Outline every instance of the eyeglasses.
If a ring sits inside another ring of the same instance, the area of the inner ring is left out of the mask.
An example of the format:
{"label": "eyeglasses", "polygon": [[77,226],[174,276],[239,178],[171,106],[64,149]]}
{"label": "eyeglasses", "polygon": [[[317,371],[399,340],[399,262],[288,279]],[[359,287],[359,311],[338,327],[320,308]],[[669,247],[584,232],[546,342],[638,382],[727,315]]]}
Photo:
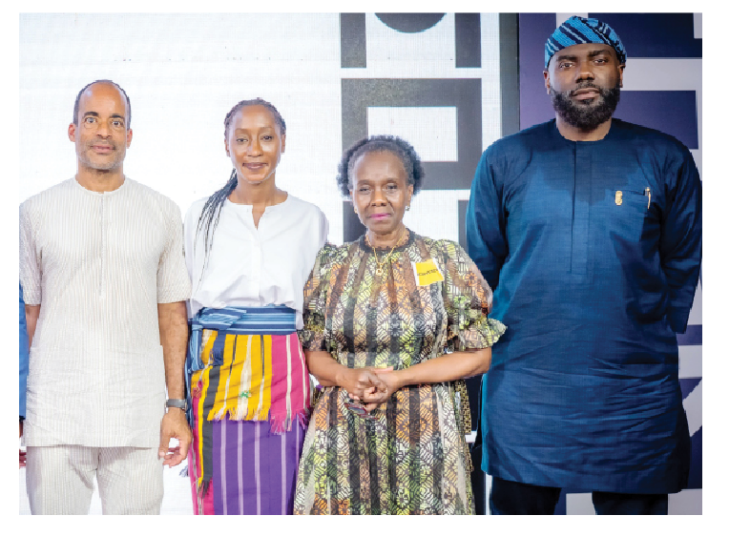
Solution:
{"label": "eyeglasses", "polygon": [[[99,128],[103,120],[95,116],[85,116],[82,122],[83,127],[88,129]],[[123,131],[126,127],[125,121],[121,118],[114,117],[107,120],[108,125],[110,129],[117,131]]]}

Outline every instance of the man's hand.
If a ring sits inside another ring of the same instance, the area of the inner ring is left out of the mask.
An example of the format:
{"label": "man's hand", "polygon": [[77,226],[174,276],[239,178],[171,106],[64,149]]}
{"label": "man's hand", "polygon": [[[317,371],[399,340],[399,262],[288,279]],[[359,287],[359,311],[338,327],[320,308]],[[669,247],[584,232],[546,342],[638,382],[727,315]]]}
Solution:
{"label": "man's hand", "polygon": [[[163,465],[173,467],[179,464],[187,457],[188,449],[192,441],[192,433],[187,423],[184,412],[178,408],[169,408],[161,422],[161,437],[159,449],[159,457],[164,459]],[[174,437],[178,440],[178,446],[169,448],[170,439]]]}
{"label": "man's hand", "polygon": [[[188,339],[188,332],[185,302],[158,303],[160,339],[163,348],[165,375],[168,398],[179,399],[185,398],[185,389],[183,373]],[[186,458],[189,446],[192,440],[192,433],[186,421],[185,413],[180,408],[169,408],[161,421],[161,437],[159,451],[159,457],[164,460],[163,465],[174,467],[180,463]],[[169,440],[174,437],[179,441],[179,447],[169,448]]]}

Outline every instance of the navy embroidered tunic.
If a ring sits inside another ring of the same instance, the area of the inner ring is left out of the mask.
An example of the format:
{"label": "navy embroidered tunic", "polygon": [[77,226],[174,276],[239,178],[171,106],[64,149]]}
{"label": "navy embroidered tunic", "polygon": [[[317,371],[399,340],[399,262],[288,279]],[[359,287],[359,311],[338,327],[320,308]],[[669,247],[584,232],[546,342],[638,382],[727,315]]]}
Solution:
{"label": "navy embroidered tunic", "polygon": [[482,421],[483,471],[499,478],[537,485],[629,493],[674,493],[686,485],[690,454],[690,439],[678,379],[678,351],[675,333],[684,333],[700,271],[701,249],[701,182],[690,151],[672,136],[615,119],[604,140],[577,143],[563,138],[552,120],[495,142],[483,154],[474,179],[467,214],[468,252],[494,291],[492,317],[507,325],[507,332],[493,348],[492,365],[484,380]]}

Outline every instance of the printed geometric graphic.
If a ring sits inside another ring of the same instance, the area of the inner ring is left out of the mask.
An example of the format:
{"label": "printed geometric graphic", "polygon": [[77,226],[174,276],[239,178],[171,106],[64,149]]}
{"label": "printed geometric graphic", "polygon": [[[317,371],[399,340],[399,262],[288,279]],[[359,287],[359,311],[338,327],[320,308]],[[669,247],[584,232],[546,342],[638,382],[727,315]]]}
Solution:
{"label": "printed geometric graphic", "polygon": [[481,37],[480,14],[455,14],[456,67],[461,68],[482,67],[481,54]]}
{"label": "printed geometric graphic", "polygon": [[458,161],[456,122],[456,107],[369,107],[367,111],[368,135],[381,134],[395,135],[407,140],[412,144],[423,162],[454,162]]}
{"label": "printed geometric graphic", "polygon": [[[342,79],[342,149],[344,150],[356,141],[367,136],[371,131],[368,124],[368,109],[381,107],[401,108],[414,107],[423,109],[433,107],[455,109],[456,157],[455,161],[423,161],[423,167],[429,180],[422,186],[426,190],[469,190],[476,164],[482,154],[481,79]],[[350,203],[342,204],[344,223],[344,241],[354,240],[364,232],[364,228],[353,213]]]}
{"label": "printed geometric graphic", "polygon": [[[481,34],[480,15],[473,13],[458,13],[454,16],[455,68],[476,68],[482,66],[481,55]],[[340,15],[341,53],[341,68],[367,68],[367,44],[366,15],[362,13],[346,13]],[[376,13],[375,16],[386,26],[401,33],[417,33],[426,31],[433,27],[444,18],[445,14],[419,13],[415,14],[405,13]]]}
{"label": "printed geometric graphic", "polygon": [[368,135],[368,107],[453,107],[456,111],[457,160],[452,162],[423,162],[425,173],[431,179],[424,185],[424,189],[469,189],[473,178],[476,164],[481,156],[482,146],[481,79],[342,79],[342,150],[356,141]]}
{"label": "printed geometric graphic", "polygon": [[340,32],[341,68],[364,68],[367,66],[366,61],[366,19],[364,13],[342,13],[340,16]]}
{"label": "printed geometric graphic", "polygon": [[415,33],[424,31],[432,27],[440,21],[446,15],[443,13],[375,13],[376,17],[389,27],[395,30],[406,33]]}
{"label": "printed geometric graphic", "polygon": [[[401,136],[414,145],[422,160],[428,179],[422,187],[426,190],[459,191],[468,190],[482,149],[482,78],[458,79],[451,76],[458,69],[482,67],[482,15],[474,13],[377,13],[373,14],[347,13],[340,15],[341,67],[345,69],[376,69],[380,75],[373,78],[342,79],[342,148],[367,135],[388,133]],[[343,202],[342,210],[345,241],[356,239],[365,230],[348,202]],[[405,65],[414,66],[405,78],[403,68],[398,75],[391,76],[391,65],[397,70]],[[430,66],[432,71],[420,78],[420,66]],[[417,201],[410,216],[420,212]],[[447,77],[442,79],[443,66]],[[405,221],[414,219],[407,215]]]}

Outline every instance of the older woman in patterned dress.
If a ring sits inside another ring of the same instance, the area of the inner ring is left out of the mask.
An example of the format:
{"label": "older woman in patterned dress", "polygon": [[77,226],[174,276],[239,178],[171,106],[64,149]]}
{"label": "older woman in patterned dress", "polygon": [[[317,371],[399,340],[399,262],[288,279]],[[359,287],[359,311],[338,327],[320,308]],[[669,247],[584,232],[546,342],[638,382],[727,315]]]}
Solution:
{"label": "older woman in patterned dress", "polygon": [[412,146],[398,137],[375,136],[356,143],[344,154],[337,179],[344,194],[352,198],[356,212],[368,231],[359,240],[339,246],[326,245],[320,252],[305,288],[304,329],[299,333],[309,368],[322,387],[303,447],[294,506],[295,514],[472,514],[474,509],[466,433],[470,431],[464,379],[488,370],[492,345],[504,332],[505,326],[487,317],[491,304],[491,291],[473,262],[456,242],[421,237],[404,226],[402,218],[423,179],[422,165]]}

